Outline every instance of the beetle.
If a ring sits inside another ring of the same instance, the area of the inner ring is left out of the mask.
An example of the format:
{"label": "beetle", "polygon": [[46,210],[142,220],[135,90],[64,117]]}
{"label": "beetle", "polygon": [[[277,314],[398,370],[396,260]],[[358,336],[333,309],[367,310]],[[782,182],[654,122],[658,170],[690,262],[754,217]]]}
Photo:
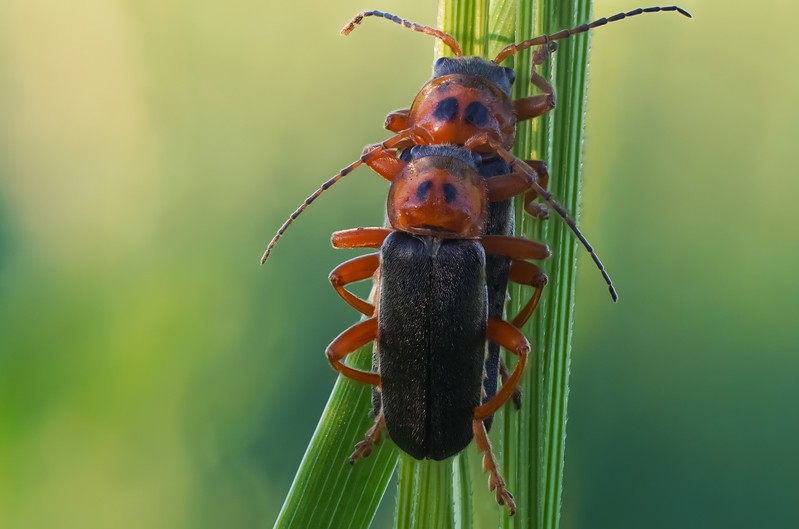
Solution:
{"label": "beetle", "polygon": [[[380,16],[441,39],[451,48],[457,57],[440,59],[435,66],[433,79],[422,89],[409,109],[392,112],[386,120],[386,128],[396,134],[384,142],[367,148],[359,159],[343,169],[314,192],[284,223],[273,238],[262,258],[263,263],[288,227],[320,194],[361,164],[365,164],[390,180],[397,175],[388,170],[415,161],[412,146],[439,145],[449,142],[464,146],[481,156],[472,164],[488,187],[494,188],[505,183],[516,184],[513,176],[527,178],[527,187],[507,194],[506,198],[525,191],[525,211],[541,218],[546,217],[546,209],[532,202],[539,196],[562,217],[589,252],[607,283],[612,297],[616,299],[615,290],[601,262],[570,216],[546,189],[547,173],[545,163],[535,160],[525,163],[510,154],[517,122],[539,116],[555,107],[552,85],[536,72],[535,68],[554,48],[554,41],[613,21],[647,12],[676,11],[690,17],[687,12],[675,6],[639,9],[605,18],[551,35],[544,35],[508,46],[492,61],[474,57],[464,57],[457,42],[448,34],[377,11],[360,13],[343,31],[347,33],[366,16]],[[489,252],[484,270],[488,301],[488,321],[498,321],[503,311],[508,273],[513,280],[514,266],[518,261],[501,252]],[[531,81],[545,93],[511,102],[510,88],[515,79],[512,71],[498,64],[520,50],[541,45],[533,59]],[[373,384],[380,379],[347,367],[341,361],[353,343],[370,336],[363,344],[378,337],[378,330],[356,325],[341,335],[328,350],[330,360],[344,375]],[[499,348],[495,345],[481,364],[487,376],[480,390],[484,395],[480,408],[501,399],[503,403],[518,384],[518,366],[510,376],[503,376],[503,388],[496,392],[496,360]],[[513,221],[510,201],[492,203],[485,237],[499,237],[512,232]],[[384,238],[368,239],[369,230],[356,232],[368,238],[333,238],[336,247],[381,247],[389,238],[389,231],[382,231]],[[375,272],[380,259],[373,256],[338,271],[345,274]],[[375,435],[379,435],[381,400],[375,406],[377,422],[353,456],[368,454]],[[352,305],[365,313],[375,310],[366,301],[355,301],[343,286],[348,280],[340,278],[339,292]],[[500,504],[506,495],[500,475],[492,470],[491,479],[497,488]],[[473,427],[479,450],[492,413],[481,418],[482,437]],[[534,283],[531,275],[528,283],[537,288],[525,308],[534,307],[543,285]],[[401,239],[403,230],[390,231],[392,241]],[[484,338],[497,344],[487,325]],[[453,312],[438,313],[444,320],[458,312],[453,306]],[[524,322],[531,310],[526,315],[520,314],[514,321]],[[424,255],[424,251],[418,249],[411,253],[417,256]],[[537,281],[545,281],[545,276],[538,271]],[[486,457],[493,460],[488,444]],[[459,237],[441,237],[445,242]],[[381,293],[384,288],[381,277],[379,284]],[[450,263],[460,260],[452,256]]]}
{"label": "beetle", "polygon": [[[534,294],[511,323],[489,314],[485,255],[501,255],[510,259],[510,280],[532,286],[542,275],[540,268],[527,261],[548,258],[548,246],[522,238],[500,235],[485,235],[489,201],[503,198],[515,186],[506,184],[514,177],[484,179],[476,169],[481,158],[471,151],[449,145],[415,146],[408,151],[408,161],[386,157],[376,166],[391,183],[386,206],[390,228],[359,228],[335,232],[331,238],[335,248],[379,248],[379,252],[350,259],[331,272],[330,282],[349,304],[370,317],[346,329],[327,347],[326,354],[332,366],[346,377],[376,386],[373,414],[375,421],[351,456],[351,462],[369,455],[384,428],[397,447],[417,459],[443,460],[463,450],[474,437],[479,452],[484,452],[484,468],[489,474],[489,488],[496,493],[497,502],[515,513],[515,503],[501,475],[487,435],[486,422],[513,393],[522,375],[530,345],[517,326],[533,312],[539,296]],[[486,396],[485,347],[487,339],[500,344],[520,358],[500,389]],[[344,364],[345,356],[374,340],[374,371],[362,371]],[[376,275],[378,279],[375,306],[346,290],[347,284]]]}

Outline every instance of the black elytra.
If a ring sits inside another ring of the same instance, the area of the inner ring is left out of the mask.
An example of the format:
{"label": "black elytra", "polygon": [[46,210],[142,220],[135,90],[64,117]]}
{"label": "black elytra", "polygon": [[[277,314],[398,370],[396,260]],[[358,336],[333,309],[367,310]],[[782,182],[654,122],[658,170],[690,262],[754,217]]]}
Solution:
{"label": "black elytra", "polygon": [[381,379],[380,402],[389,436],[400,449],[417,459],[445,459],[463,450],[473,439],[472,423],[475,409],[481,404],[488,307],[485,273],[485,253],[479,241],[466,239],[445,239],[394,232],[385,240],[381,249],[380,285],[381,293],[378,309],[378,335],[375,351]]}

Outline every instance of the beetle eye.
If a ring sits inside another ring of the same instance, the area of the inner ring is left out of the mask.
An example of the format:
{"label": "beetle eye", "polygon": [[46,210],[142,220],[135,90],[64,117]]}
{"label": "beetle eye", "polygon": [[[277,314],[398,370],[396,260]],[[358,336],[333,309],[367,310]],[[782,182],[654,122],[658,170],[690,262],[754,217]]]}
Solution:
{"label": "beetle eye", "polygon": [[516,75],[514,71],[510,68],[504,67],[506,77],[511,85],[513,84],[516,78]]}
{"label": "beetle eye", "polygon": [[487,124],[488,120],[488,109],[480,101],[472,101],[466,108],[464,114],[464,120],[468,123],[479,127]]}
{"label": "beetle eye", "polygon": [[453,59],[446,57],[442,57],[435,61],[433,69],[435,76],[441,75],[441,70],[451,63]]}

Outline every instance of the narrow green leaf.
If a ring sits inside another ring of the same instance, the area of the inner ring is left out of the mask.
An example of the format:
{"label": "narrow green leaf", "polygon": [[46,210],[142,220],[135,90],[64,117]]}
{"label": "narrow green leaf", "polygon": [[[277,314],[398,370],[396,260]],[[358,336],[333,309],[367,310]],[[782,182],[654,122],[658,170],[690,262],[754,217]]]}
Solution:
{"label": "narrow green leaf", "polygon": [[[360,441],[371,424],[368,414],[371,404],[371,388],[339,376],[274,527],[280,529],[332,528],[368,528],[387,487],[396,464],[398,451],[390,441],[384,439],[367,458],[350,465],[348,459],[356,442]],[[356,367],[367,369],[371,367],[371,347],[366,347],[354,354],[350,362]]]}
{"label": "narrow green leaf", "polygon": [[[506,413],[504,422],[507,448],[506,465],[516,465],[520,469],[514,491],[519,499],[519,511],[514,520],[504,517],[502,527],[556,529],[560,519],[565,443],[565,434],[573,312],[575,293],[577,242],[568,228],[553,211],[548,222],[539,222],[524,214],[520,203],[516,205],[519,235],[543,241],[550,245],[553,255],[545,265],[550,281],[535,316],[524,329],[534,348],[535,356],[525,377],[524,386],[528,399],[518,414]],[[540,72],[554,84],[557,97],[557,108],[544,116],[518,128],[515,154],[524,159],[533,158],[547,161],[551,175],[550,190],[575,219],[579,219],[579,199],[586,88],[588,34],[562,40],[550,63],[543,66]],[[573,27],[590,19],[590,0],[519,0],[516,41]],[[529,96],[529,67],[532,49],[515,56],[517,79],[514,97]],[[518,310],[527,295],[526,289],[511,287],[511,314]]]}

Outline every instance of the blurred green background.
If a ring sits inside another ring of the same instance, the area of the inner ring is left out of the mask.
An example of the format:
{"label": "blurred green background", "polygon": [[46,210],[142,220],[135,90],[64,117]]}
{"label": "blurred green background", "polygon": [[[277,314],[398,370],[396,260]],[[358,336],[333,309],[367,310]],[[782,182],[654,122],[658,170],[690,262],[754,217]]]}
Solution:
{"label": "blurred green background", "polygon": [[[362,8],[382,9],[435,25],[433,1],[279,2],[184,0],[5,0],[0,3],[0,527],[10,529],[271,527],[335,378],[322,353],[329,340],[357,318],[327,284],[327,273],[352,253],[333,251],[328,242],[332,230],[381,223],[386,184],[367,171],[354,173],[329,192],[294,225],[264,269],[257,260],[281,220],[321,182],[358,155],[363,145],[388,137],[381,127],[386,112],[406,105],[430,73],[432,40],[374,20],[347,39],[337,35],[341,25]],[[563,521],[564,529],[799,527],[799,324],[799,214],[795,143],[799,138],[799,85],[793,35],[799,7],[787,1],[736,2],[685,0],[695,17],[691,22],[672,14],[642,17],[597,30],[592,41],[582,225],[616,280],[622,300],[614,307],[585,254],[581,259],[572,372]],[[637,7],[636,2],[596,1],[597,16]]]}

